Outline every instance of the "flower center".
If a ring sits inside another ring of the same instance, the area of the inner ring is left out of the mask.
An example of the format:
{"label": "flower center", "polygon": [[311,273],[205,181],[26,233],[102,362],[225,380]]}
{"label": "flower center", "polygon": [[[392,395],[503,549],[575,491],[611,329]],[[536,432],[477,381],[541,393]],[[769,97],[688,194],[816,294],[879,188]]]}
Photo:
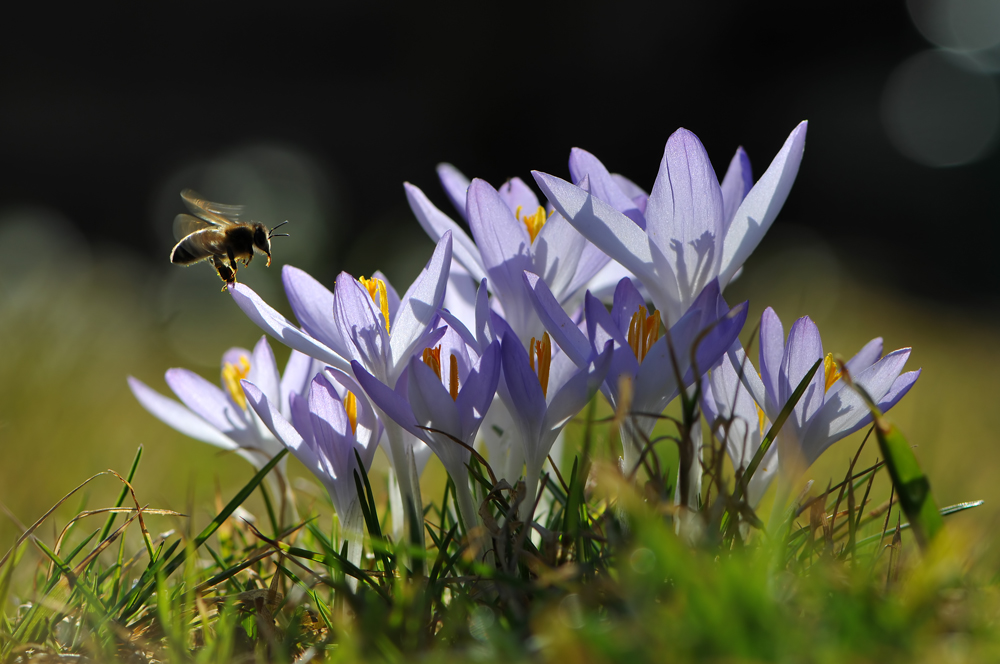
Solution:
{"label": "flower center", "polygon": [[825,391],[828,391],[841,377],[841,373],[838,364],[833,358],[833,353],[828,353],[824,359],[825,383]]}
{"label": "flower center", "polygon": [[384,317],[386,333],[389,334],[389,320],[388,301],[385,283],[380,279],[374,277],[367,279],[363,277],[359,277],[359,281],[367,290],[374,303],[381,311]]}
{"label": "flower center", "polygon": [[632,317],[628,328],[627,340],[637,359],[641,363],[652,346],[658,339],[660,333],[659,318],[656,312],[649,314],[644,306],[640,306],[636,313]]}
{"label": "flower center", "polygon": [[522,206],[518,206],[515,211],[515,217],[524,223],[526,227],[532,242],[533,243],[539,233],[547,220],[548,216],[542,206],[539,206],[534,214],[530,215],[522,215]]}
{"label": "flower center", "polygon": [[[442,378],[440,358],[441,345],[434,348],[427,348],[423,351],[422,358],[423,362],[433,370],[440,380]],[[453,400],[457,400],[459,383],[458,372],[458,363],[455,355],[451,354],[450,358],[449,375],[449,392]]]}
{"label": "flower center", "polygon": [[352,428],[352,432],[356,435],[357,423],[357,399],[353,393],[347,392],[344,402],[345,411],[346,413]]}
{"label": "flower center", "polygon": [[538,341],[534,338],[531,339],[529,346],[529,360],[532,370],[537,374],[543,395],[547,397],[547,391],[551,361],[551,354],[552,350],[550,337],[546,331],[543,335],[542,339]]}
{"label": "flower center", "polygon": [[250,369],[250,365],[248,357],[244,356],[239,359],[238,366],[228,362],[224,364],[222,371],[222,376],[223,384],[233,401],[243,409],[247,408],[246,398],[240,383],[241,380],[247,377]]}

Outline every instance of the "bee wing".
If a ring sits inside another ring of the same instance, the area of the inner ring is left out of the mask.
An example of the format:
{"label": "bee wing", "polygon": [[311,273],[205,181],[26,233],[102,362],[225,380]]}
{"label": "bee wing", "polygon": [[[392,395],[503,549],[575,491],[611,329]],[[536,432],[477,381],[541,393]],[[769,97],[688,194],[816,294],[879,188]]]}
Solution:
{"label": "bee wing", "polygon": [[180,214],[175,217],[173,224],[174,237],[178,240],[182,240],[192,233],[208,228],[216,228],[219,227],[206,220],[187,214]]}
{"label": "bee wing", "polygon": [[171,252],[170,260],[173,264],[189,265],[224,252],[220,245],[223,231],[213,225],[202,224],[206,227],[188,234],[175,245]]}
{"label": "bee wing", "polygon": [[205,199],[191,189],[186,189],[181,192],[181,196],[189,210],[195,215],[213,224],[225,226],[233,224],[247,209],[242,205],[230,205],[212,202]]}

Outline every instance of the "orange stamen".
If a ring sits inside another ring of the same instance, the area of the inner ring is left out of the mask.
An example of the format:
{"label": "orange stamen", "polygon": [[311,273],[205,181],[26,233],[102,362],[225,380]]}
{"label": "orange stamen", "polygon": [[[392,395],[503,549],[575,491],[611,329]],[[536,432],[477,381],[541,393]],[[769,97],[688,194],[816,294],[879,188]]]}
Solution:
{"label": "orange stamen", "polygon": [[385,283],[380,279],[374,277],[369,279],[363,277],[359,277],[359,281],[367,290],[374,303],[380,310],[383,315],[387,334],[389,333],[389,317],[387,292]]}

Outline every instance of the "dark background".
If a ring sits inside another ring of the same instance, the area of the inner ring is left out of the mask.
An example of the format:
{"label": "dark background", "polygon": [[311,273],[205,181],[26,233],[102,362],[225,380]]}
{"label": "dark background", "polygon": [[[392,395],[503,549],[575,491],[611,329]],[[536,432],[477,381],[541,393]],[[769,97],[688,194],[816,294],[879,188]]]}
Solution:
{"label": "dark background", "polygon": [[[166,266],[171,218],[180,210],[179,187],[198,185],[197,164],[256,141],[291,147],[315,165],[333,233],[316,235],[325,279],[346,265],[373,229],[384,239],[415,228],[400,183],[412,180],[447,210],[433,168],[443,160],[495,184],[537,168],[565,176],[569,148],[580,145],[648,189],[669,133],[681,125],[699,134],[721,175],[737,145],[746,146],[758,177],[798,120],[811,120],[802,171],[774,231],[793,225],[814,230],[849,265],[863,266],[876,283],[902,287],[919,296],[977,306],[996,300],[997,279],[992,258],[998,238],[997,154],[960,167],[932,168],[913,162],[894,149],[880,119],[880,100],[891,71],[909,56],[930,47],[913,25],[903,2],[834,4],[711,2],[524,4],[438,2],[428,7],[371,2],[350,4],[174,3],[153,15],[136,6],[99,14],[84,6],[6,11],[0,49],[0,207],[37,206],[63,214],[94,245],[115,246]],[[203,194],[227,202],[224,190]]]}

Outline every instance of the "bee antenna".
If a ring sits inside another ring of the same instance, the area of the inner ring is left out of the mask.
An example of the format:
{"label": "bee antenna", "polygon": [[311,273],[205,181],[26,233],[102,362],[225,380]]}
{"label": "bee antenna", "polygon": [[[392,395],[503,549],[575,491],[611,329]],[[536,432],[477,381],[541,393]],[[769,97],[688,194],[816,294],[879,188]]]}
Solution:
{"label": "bee antenna", "polygon": [[288,220],[283,222],[270,229],[268,236],[269,238],[273,237],[282,236],[288,236],[288,234],[274,234],[274,231],[289,222]]}

